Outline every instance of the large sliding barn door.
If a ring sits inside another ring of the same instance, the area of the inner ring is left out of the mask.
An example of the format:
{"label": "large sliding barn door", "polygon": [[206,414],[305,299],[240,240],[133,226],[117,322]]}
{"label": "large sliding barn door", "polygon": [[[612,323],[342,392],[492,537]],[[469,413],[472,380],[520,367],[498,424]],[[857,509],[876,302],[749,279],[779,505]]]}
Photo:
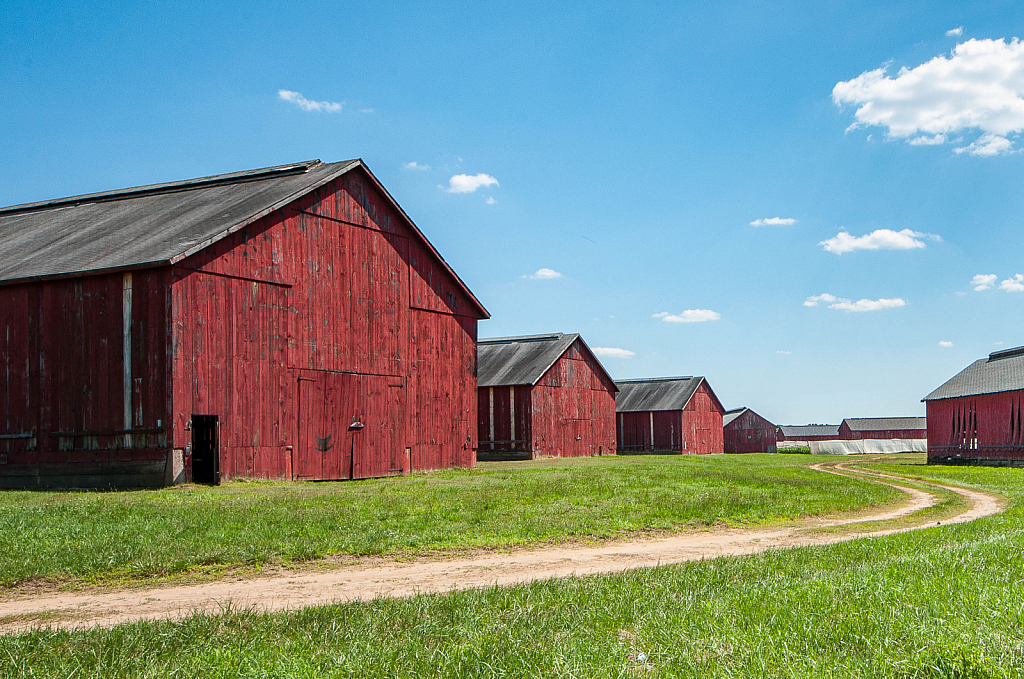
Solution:
{"label": "large sliding barn door", "polygon": [[298,377],[299,402],[297,446],[295,460],[295,476],[300,479],[332,480],[386,476],[405,472],[406,413],[404,387],[400,378],[384,376],[302,370]]}

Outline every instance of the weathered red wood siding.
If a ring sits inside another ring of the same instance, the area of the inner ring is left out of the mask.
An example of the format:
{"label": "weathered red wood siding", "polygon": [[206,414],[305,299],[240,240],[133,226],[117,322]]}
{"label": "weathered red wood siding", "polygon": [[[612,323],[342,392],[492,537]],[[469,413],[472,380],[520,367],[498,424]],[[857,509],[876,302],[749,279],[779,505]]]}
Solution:
{"label": "weathered red wood siding", "polygon": [[220,476],[292,477],[318,479],[382,476],[417,470],[474,465],[476,445],[476,310],[468,298],[362,171],[352,171],[327,186],[181,262],[175,269],[173,288],[174,366],[174,447],[185,449],[190,441],[186,426],[192,413],[220,416]]}
{"label": "weathered red wood siding", "polygon": [[531,413],[534,457],[575,457],[614,454],[616,447],[615,422],[615,387],[613,382],[605,377],[603,370],[577,340],[542,377],[531,392]]}
{"label": "weathered red wood siding", "polygon": [[926,402],[927,421],[928,459],[930,463],[950,463],[1024,466],[1024,415],[1021,410],[1024,403],[1024,390],[931,401]]}
{"label": "weathered red wood siding", "polygon": [[[620,452],[676,452],[684,454],[711,454],[724,452],[722,416],[724,411],[706,384],[702,383],[682,410],[633,412],[617,414],[617,433]],[[653,440],[651,435],[653,423]]]}
{"label": "weathered red wood siding", "polygon": [[761,452],[774,453],[777,449],[777,431],[775,425],[748,409],[723,428],[723,447],[725,453],[754,453]]}
{"label": "weathered red wood siding", "polygon": [[845,422],[840,425],[838,438],[842,440],[883,439],[923,439],[927,437],[927,429],[900,429],[878,430],[862,430],[854,431]]}
{"label": "weathered red wood siding", "polygon": [[[167,386],[168,365],[167,334],[169,307],[167,268],[0,286],[0,487],[55,486],[158,485],[163,482],[169,405]],[[129,402],[129,416],[125,417],[125,287],[131,288]]]}

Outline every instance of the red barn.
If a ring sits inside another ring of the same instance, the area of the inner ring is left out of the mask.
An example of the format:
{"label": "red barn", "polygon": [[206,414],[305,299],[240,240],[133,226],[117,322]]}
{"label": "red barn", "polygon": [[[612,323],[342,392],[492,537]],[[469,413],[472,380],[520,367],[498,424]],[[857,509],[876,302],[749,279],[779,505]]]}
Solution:
{"label": "red barn", "polygon": [[691,454],[723,453],[723,415],[726,411],[703,376],[620,380],[616,382],[619,392],[616,401],[618,448],[619,453],[661,452]]}
{"label": "red barn", "polygon": [[530,459],[538,457],[580,457],[615,453],[615,383],[579,334],[553,334],[484,339],[478,341],[478,460]]}
{"label": "red barn", "polygon": [[895,418],[847,418],[843,420],[839,428],[839,439],[844,440],[877,439],[925,439],[927,435],[927,423],[925,417],[897,417]]}
{"label": "red barn", "polygon": [[723,419],[723,445],[725,453],[775,453],[777,449],[777,427],[773,424],[749,408],[740,408],[725,412]]}
{"label": "red barn", "polygon": [[475,464],[476,327],[488,314],[361,160],[332,163],[315,161],[16,206],[0,210],[0,486],[153,486],[185,480],[212,482],[237,477],[348,479]]}
{"label": "red barn", "polygon": [[927,414],[928,463],[933,464],[975,464],[1005,466],[1024,466],[1024,416],[1021,411],[1024,400],[1024,346],[991,353],[988,358],[976,361],[924,398]]}

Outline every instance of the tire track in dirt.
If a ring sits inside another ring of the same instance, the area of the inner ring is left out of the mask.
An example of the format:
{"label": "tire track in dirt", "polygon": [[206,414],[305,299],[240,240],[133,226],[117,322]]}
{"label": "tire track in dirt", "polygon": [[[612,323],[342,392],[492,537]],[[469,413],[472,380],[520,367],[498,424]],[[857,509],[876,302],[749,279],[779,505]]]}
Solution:
{"label": "tire track in dirt", "polygon": [[811,519],[787,526],[751,529],[725,527],[664,537],[607,542],[591,546],[565,545],[442,559],[419,559],[401,562],[391,561],[306,571],[286,571],[271,575],[184,585],[114,591],[63,593],[0,598],[0,634],[41,627],[70,629],[110,625],[139,620],[178,618],[197,612],[216,613],[228,607],[269,611],[287,610],[331,603],[509,585],[553,578],[615,573],[626,570],[732,555],[754,554],[771,549],[830,544],[855,538],[881,536],[935,525],[931,524],[827,534],[814,529],[902,519],[938,503],[935,494],[896,483],[901,482],[943,488],[958,494],[968,503],[968,509],[940,523],[959,523],[1002,512],[1003,499],[991,493],[875,472],[845,469],[845,462],[821,462],[810,467],[821,472],[856,476],[897,488],[907,495],[907,501],[896,507],[832,519]]}

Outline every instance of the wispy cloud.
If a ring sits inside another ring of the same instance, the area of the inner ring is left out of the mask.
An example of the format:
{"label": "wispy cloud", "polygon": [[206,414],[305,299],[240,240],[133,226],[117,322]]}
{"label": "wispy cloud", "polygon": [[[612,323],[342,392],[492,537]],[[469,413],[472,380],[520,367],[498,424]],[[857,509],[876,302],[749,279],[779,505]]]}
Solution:
{"label": "wispy cloud", "polygon": [[485,201],[486,204],[490,205],[494,205],[498,203],[498,201],[492,196],[488,196],[486,200]]}
{"label": "wispy cloud", "polygon": [[[855,121],[849,128],[876,126],[884,128],[890,138],[905,140],[914,145],[926,145],[960,141],[949,136],[974,131],[980,136],[970,144],[954,149],[959,153],[980,156],[993,156],[1013,152],[1014,144],[1008,137],[1024,130],[1024,43],[1015,38],[1009,41],[1001,39],[972,39],[956,45],[949,55],[940,55],[913,68],[902,67],[893,77],[888,74],[889,65],[865,72],[852,80],[839,82],[833,87],[832,96],[835,105],[856,105]],[[953,37],[962,35],[962,26],[946,32]]]}
{"label": "wispy cloud", "polygon": [[561,278],[562,274],[549,268],[541,268],[532,274],[523,275],[522,278],[525,278],[535,280],[547,280]]}
{"label": "wispy cloud", "polygon": [[958,154],[968,153],[968,155],[985,157],[1013,152],[1013,144],[1009,139],[995,134],[988,133],[983,135],[967,146],[955,148],[954,152]]}
{"label": "wispy cloud", "polygon": [[593,347],[592,349],[593,353],[601,357],[612,358],[630,358],[635,356],[635,352],[626,349],[609,347]]}
{"label": "wispy cloud", "polygon": [[792,353],[791,351],[785,350],[778,350],[777,349],[776,354],[785,355],[791,355]]}
{"label": "wispy cloud", "polygon": [[666,311],[658,313],[652,315],[653,318],[658,318],[665,322],[678,323],[689,323],[713,321],[720,320],[721,316],[718,312],[705,309],[687,309],[678,314],[672,314]]}
{"label": "wispy cloud", "polygon": [[460,174],[452,176],[449,181],[449,186],[446,190],[450,193],[471,193],[482,187],[499,186],[498,181],[493,176],[482,173],[474,175]]}
{"label": "wispy cloud", "polygon": [[342,111],[343,103],[324,101],[318,101],[307,99],[298,92],[282,89],[278,91],[278,95],[281,100],[292,103],[296,105],[305,111],[318,112],[326,112],[330,113]]}
{"label": "wispy cloud", "polygon": [[962,35],[964,30],[962,25],[958,27],[948,30],[944,33],[948,37],[958,37]]}
{"label": "wispy cloud", "polygon": [[760,218],[750,222],[749,225],[754,227],[767,226],[779,226],[795,224],[797,220],[794,218],[788,218],[774,217],[772,218]]}
{"label": "wispy cloud", "polygon": [[421,164],[416,161],[410,161],[402,165],[403,169],[410,170],[418,171],[422,171],[431,170],[431,165]]}
{"label": "wispy cloud", "polygon": [[999,288],[1008,292],[1024,292],[1024,275],[1018,273],[1011,278],[1001,281]]}
{"label": "wispy cloud", "polygon": [[997,274],[977,274],[972,279],[971,284],[975,291],[982,291],[990,289],[995,283],[997,279]]}
{"label": "wispy cloud", "polygon": [[848,253],[857,250],[898,250],[921,249],[926,247],[925,239],[942,242],[940,236],[918,232],[907,229],[896,231],[888,229],[879,229],[862,236],[853,236],[846,231],[842,231],[834,237],[818,243],[827,251],[837,254]]}
{"label": "wispy cloud", "polygon": [[947,348],[951,348],[954,346],[953,342],[949,341],[939,341],[938,344],[940,347]]}
{"label": "wispy cloud", "polygon": [[822,294],[809,297],[804,301],[803,306],[808,307],[814,307],[821,303],[827,304],[828,308],[852,312],[858,312],[875,311],[906,306],[907,302],[901,298],[881,298],[876,300],[862,299],[854,301],[827,293]]}

